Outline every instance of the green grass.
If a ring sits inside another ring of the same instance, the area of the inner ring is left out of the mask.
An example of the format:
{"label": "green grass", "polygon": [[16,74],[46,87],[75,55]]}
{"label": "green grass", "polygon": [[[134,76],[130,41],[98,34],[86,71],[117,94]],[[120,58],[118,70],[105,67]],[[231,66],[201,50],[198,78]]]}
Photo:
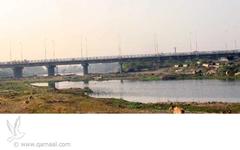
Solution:
{"label": "green grass", "polygon": [[161,80],[161,77],[157,76],[144,76],[140,78],[140,80],[145,81],[156,81]]}

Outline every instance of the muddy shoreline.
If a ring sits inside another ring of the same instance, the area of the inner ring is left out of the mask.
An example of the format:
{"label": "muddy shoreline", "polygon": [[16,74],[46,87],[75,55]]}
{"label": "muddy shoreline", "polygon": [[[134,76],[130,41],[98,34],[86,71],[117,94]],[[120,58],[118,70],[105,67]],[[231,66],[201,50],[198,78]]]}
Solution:
{"label": "muddy shoreline", "polygon": [[177,107],[184,109],[185,113],[201,114],[204,113],[240,113],[240,103],[209,102],[200,103],[196,102],[175,102],[153,103],[148,103],[146,104],[134,102],[129,102],[121,99],[103,98],[96,98],[90,97],[85,93],[90,92],[85,89],[52,90],[51,90],[46,87],[35,87],[30,85],[30,83],[35,82],[57,81],[61,81],[66,80],[66,77],[57,77],[49,78],[43,77],[45,78],[33,79],[11,80],[0,81],[0,113],[81,113],[147,113],[158,113],[162,114],[168,113],[172,113],[171,108],[176,106]]}

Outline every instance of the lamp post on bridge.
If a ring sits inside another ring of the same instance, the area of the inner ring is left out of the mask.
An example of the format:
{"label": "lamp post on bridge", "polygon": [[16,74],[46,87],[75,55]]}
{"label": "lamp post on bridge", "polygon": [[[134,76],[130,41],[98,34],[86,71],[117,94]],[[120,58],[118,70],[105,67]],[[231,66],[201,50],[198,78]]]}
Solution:
{"label": "lamp post on bridge", "polygon": [[177,51],[177,47],[174,47],[174,52],[176,55]]}
{"label": "lamp post on bridge", "polygon": [[12,60],[12,41],[10,41],[9,44],[9,49],[10,47],[9,52],[9,58],[11,62]]}
{"label": "lamp post on bridge", "polygon": [[[53,59],[56,59],[56,45],[54,40],[52,40],[52,44],[53,52]],[[58,66],[55,66],[56,70],[55,68],[55,74],[59,75],[58,74]]]}
{"label": "lamp post on bridge", "polygon": [[18,43],[20,44],[20,52],[21,60],[23,60],[23,46],[22,42]]}
{"label": "lamp post on bridge", "polygon": [[237,40],[234,40],[234,49],[237,50]]}
{"label": "lamp post on bridge", "polygon": [[83,40],[81,36],[81,58],[83,58]]}
{"label": "lamp post on bridge", "polygon": [[122,55],[121,41],[121,38],[119,34],[118,41],[118,45],[119,59],[119,66],[120,64],[119,73],[122,74],[123,72],[123,68]]}
{"label": "lamp post on bridge", "polygon": [[86,58],[88,58],[88,42],[87,37],[85,38],[86,46],[85,44],[86,48]]}
{"label": "lamp post on bridge", "polygon": [[55,59],[55,54],[56,56],[55,49],[55,42],[56,41],[52,40],[52,44],[53,52],[53,59]]}
{"label": "lamp post on bridge", "polygon": [[44,53],[45,61],[47,58],[47,42],[45,38],[44,40]]}
{"label": "lamp post on bridge", "polygon": [[154,34],[154,51],[156,55],[159,55],[159,48],[158,39],[158,35],[156,34]]}

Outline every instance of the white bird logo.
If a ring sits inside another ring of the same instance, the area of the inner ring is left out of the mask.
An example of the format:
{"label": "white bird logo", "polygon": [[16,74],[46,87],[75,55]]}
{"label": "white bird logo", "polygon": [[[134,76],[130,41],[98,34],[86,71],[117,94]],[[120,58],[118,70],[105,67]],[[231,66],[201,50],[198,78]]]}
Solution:
{"label": "white bird logo", "polygon": [[20,117],[18,117],[15,122],[13,127],[7,119],[7,124],[8,128],[12,135],[12,136],[7,139],[9,142],[13,142],[12,141],[20,139],[24,137],[25,133],[19,131],[20,123]]}

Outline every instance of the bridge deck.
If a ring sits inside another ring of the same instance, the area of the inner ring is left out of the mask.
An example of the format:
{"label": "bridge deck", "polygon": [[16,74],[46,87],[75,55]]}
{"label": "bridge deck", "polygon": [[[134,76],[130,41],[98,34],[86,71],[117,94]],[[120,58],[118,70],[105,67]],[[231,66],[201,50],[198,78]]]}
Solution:
{"label": "bridge deck", "polygon": [[68,58],[54,59],[34,60],[13,61],[5,62],[0,62],[0,68],[24,67],[38,66],[57,65],[61,65],[80,64],[87,63],[91,64],[92,63],[105,63],[118,62],[120,61],[124,62],[138,60],[155,60],[153,59],[165,60],[169,58],[182,58],[211,56],[219,56],[236,55],[240,56],[240,50],[223,50],[219,51],[210,51],[194,52],[188,53],[184,52],[180,53],[170,53],[150,54],[133,55],[115,56],[108,56],[80,58]]}

